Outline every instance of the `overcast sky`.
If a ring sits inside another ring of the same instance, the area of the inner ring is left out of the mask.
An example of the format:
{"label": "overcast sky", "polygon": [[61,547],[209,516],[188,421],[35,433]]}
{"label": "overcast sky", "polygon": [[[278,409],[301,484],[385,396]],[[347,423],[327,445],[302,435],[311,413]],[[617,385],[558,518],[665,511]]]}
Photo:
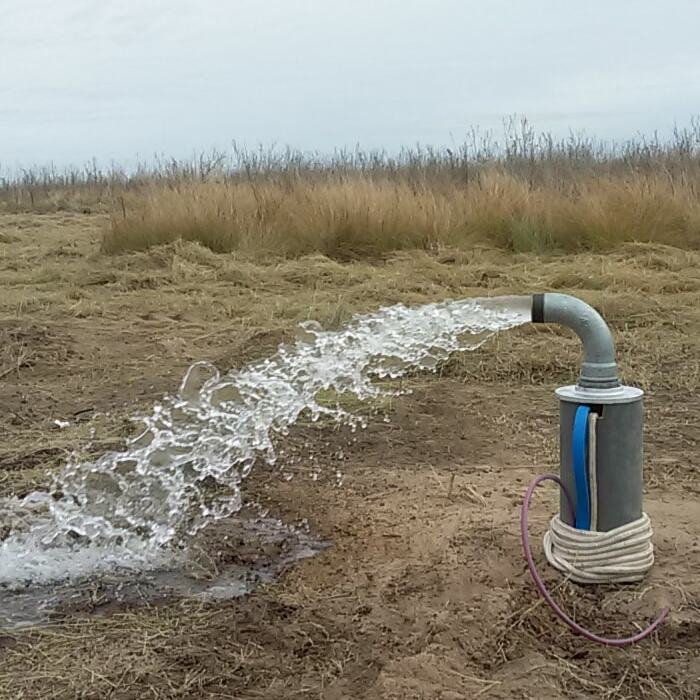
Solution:
{"label": "overcast sky", "polygon": [[221,0],[0,0],[0,163],[6,167],[52,162],[82,164],[91,157],[127,163],[159,153],[180,157],[215,146],[225,148],[234,140],[251,145],[273,142],[311,151],[354,145],[392,150],[417,143],[444,145],[461,141],[469,125],[499,131],[504,116],[526,115],[536,128],[566,135],[568,128],[607,138],[625,138],[657,129],[663,134],[700,112],[700,2],[693,0]]}

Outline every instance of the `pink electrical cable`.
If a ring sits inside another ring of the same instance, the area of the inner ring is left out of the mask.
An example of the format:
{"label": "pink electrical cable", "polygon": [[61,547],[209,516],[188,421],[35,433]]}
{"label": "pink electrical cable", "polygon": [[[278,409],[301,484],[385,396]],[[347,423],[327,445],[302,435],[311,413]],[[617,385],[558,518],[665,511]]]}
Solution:
{"label": "pink electrical cable", "polygon": [[530,546],[528,532],[528,514],[533,493],[538,486],[545,481],[553,481],[558,484],[565,496],[573,513],[572,501],[570,496],[558,475],[544,474],[535,478],[529,486],[525,495],[521,511],[520,525],[522,546],[531,576],[539,592],[558,617],[577,633],[589,640],[610,647],[624,647],[638,642],[646,638],[658,628],[670,612],[670,608],[664,608],[656,619],[647,627],[636,635],[625,638],[608,638],[602,637],[584,628],[567,615],[552,598],[537,570]]}

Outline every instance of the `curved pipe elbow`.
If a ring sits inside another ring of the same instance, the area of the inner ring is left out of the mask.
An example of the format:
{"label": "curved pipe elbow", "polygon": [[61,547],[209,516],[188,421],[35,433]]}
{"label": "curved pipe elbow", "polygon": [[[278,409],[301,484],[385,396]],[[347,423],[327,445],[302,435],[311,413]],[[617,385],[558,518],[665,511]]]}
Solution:
{"label": "curved pipe elbow", "polygon": [[596,310],[578,298],[569,295],[557,293],[547,293],[532,295],[532,322],[537,323],[557,323],[572,329],[579,337],[583,346],[583,361],[578,386],[594,389],[607,389],[616,387],[620,384],[618,376],[613,337],[605,321]]}

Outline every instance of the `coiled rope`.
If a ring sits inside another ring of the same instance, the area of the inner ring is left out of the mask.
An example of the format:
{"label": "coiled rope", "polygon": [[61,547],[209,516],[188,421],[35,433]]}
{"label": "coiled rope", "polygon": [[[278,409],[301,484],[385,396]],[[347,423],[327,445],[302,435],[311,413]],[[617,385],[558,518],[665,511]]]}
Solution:
{"label": "coiled rope", "polygon": [[545,555],[550,564],[567,575],[576,583],[630,583],[642,580],[654,563],[654,556],[651,538],[653,533],[649,516],[645,513],[639,519],[606,532],[576,529],[563,522],[557,514],[551,519],[549,529],[544,536],[543,543]]}

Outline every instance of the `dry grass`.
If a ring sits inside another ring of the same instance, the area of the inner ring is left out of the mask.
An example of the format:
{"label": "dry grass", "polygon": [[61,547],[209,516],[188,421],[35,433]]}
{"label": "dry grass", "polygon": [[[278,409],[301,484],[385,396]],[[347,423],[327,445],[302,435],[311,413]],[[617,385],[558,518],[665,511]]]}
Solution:
{"label": "dry grass", "polygon": [[238,251],[257,258],[296,258],[316,252],[335,259],[378,258],[399,250],[469,249],[477,242],[516,252],[569,252],[610,250],[626,242],[652,242],[692,249],[700,249],[700,119],[694,119],[686,129],[676,129],[670,141],[640,140],[618,144],[577,137],[556,141],[548,134],[536,134],[527,122],[508,122],[502,140],[474,131],[468,141],[456,148],[403,150],[395,156],[379,152],[339,152],[327,157],[273,149],[251,152],[235,148],[231,157],[218,153],[205,154],[188,161],[156,161],[128,173],[116,168],[102,172],[94,163],[81,170],[27,172],[0,180],[0,212],[98,212],[111,214],[102,249],[113,254],[177,241],[196,241],[216,252]]}
{"label": "dry grass", "polygon": [[357,175],[318,182],[301,177],[291,181],[235,182],[185,182],[166,187],[157,183],[122,199],[121,209],[112,215],[110,231],[105,235],[104,248],[108,253],[142,249],[177,240],[196,241],[217,252],[240,251],[248,255],[294,257],[318,253],[337,259],[383,256],[399,250],[438,250],[446,247],[468,250],[478,241],[516,252],[607,250],[629,241],[664,243],[684,248],[700,248],[700,203],[692,186],[677,186],[662,175],[588,177],[567,186],[529,183],[526,179],[495,169],[481,172],[471,184],[397,181],[384,176]]}

